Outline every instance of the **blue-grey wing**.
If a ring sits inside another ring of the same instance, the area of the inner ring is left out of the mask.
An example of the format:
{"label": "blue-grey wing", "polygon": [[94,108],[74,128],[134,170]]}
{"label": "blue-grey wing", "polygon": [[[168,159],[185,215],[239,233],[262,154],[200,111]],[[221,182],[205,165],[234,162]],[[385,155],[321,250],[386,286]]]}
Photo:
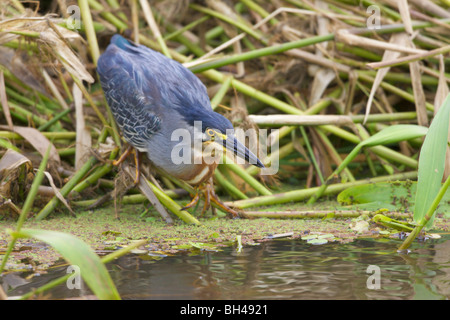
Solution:
{"label": "blue-grey wing", "polygon": [[161,119],[157,114],[158,108],[156,104],[158,99],[156,91],[152,96],[145,94],[142,89],[142,79],[134,68],[130,65],[130,61],[125,57],[121,56],[117,50],[108,50],[99,58],[97,70],[100,76],[101,83],[106,98],[117,124],[126,140],[137,149],[145,150],[152,135],[160,130]]}
{"label": "blue-grey wing", "polygon": [[152,96],[159,93],[158,99],[161,106],[166,109],[175,109],[182,114],[196,108],[206,109],[208,111],[212,111],[206,88],[200,80],[189,70],[176,61],[168,58],[160,53],[142,45],[134,45],[119,35],[114,35],[107,50],[121,56],[120,62],[123,68],[135,72],[137,82],[145,96]]}

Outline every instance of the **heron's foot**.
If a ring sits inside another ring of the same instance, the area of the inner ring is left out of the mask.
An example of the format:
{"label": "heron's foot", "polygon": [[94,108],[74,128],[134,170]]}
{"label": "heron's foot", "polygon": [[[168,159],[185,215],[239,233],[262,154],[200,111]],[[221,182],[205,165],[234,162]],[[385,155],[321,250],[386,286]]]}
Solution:
{"label": "heron's foot", "polygon": [[213,185],[209,183],[207,183],[197,188],[197,192],[193,198],[191,202],[181,209],[183,210],[191,208],[197,204],[200,198],[200,194],[202,193],[204,197],[205,202],[202,211],[202,215],[210,208],[215,209],[211,205],[211,201],[218,206],[222,210],[231,215],[232,218],[236,218],[239,217],[239,213],[226,205],[221,201],[215,193]]}
{"label": "heron's foot", "polygon": [[218,206],[224,211],[228,214],[231,215],[231,218],[238,218],[240,217],[239,213],[226,205],[221,201],[215,193],[212,194],[211,201],[213,202]]}
{"label": "heron's foot", "polygon": [[200,198],[200,195],[197,189],[197,192],[194,197],[193,197],[191,202],[182,208],[180,209],[182,210],[186,210],[191,208],[197,204]]}

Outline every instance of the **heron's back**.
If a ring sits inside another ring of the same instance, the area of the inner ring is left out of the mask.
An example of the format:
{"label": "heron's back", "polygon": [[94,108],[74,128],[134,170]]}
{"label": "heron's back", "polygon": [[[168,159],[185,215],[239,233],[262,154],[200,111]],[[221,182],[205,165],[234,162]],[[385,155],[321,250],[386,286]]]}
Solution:
{"label": "heron's back", "polygon": [[186,122],[192,122],[198,119],[205,119],[207,115],[212,113],[205,86],[201,82],[194,74],[177,62],[163,55],[144,46],[135,46],[119,35],[114,35],[109,46],[99,59],[97,69],[106,98],[118,125],[127,141],[140,150],[145,149],[151,136],[161,128],[161,122],[168,121],[177,113]]}

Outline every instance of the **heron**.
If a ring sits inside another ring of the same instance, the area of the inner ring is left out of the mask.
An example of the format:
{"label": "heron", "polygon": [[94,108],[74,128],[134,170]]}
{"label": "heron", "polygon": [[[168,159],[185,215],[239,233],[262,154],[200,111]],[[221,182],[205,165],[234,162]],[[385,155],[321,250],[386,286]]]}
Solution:
{"label": "heron", "polygon": [[193,186],[196,192],[191,202],[182,209],[187,209],[196,205],[202,193],[205,199],[205,204],[202,212],[210,207],[210,200],[234,217],[239,216],[237,212],[222,202],[214,192],[212,177],[219,161],[211,161],[211,157],[217,159],[214,149],[209,158],[205,155],[205,149],[220,146],[221,150],[229,151],[253,165],[264,169],[262,162],[243,144],[236,138],[233,125],[227,118],[213,110],[205,86],[198,77],[180,63],[143,45],[136,44],[117,34],[112,37],[109,45],[98,61],[97,69],[106,99],[116,123],[129,147],[116,163],[120,162],[131,151],[135,150],[136,168],[138,173],[140,163],[139,158],[140,153],[146,154],[152,165],[168,174]]}

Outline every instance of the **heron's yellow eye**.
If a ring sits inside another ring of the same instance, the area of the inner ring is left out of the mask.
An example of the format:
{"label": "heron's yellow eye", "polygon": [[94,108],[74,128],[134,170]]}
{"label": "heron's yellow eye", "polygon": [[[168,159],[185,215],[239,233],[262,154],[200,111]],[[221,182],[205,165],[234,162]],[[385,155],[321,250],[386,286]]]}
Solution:
{"label": "heron's yellow eye", "polygon": [[206,132],[211,138],[212,142],[215,138],[215,131],[211,129],[207,129]]}

